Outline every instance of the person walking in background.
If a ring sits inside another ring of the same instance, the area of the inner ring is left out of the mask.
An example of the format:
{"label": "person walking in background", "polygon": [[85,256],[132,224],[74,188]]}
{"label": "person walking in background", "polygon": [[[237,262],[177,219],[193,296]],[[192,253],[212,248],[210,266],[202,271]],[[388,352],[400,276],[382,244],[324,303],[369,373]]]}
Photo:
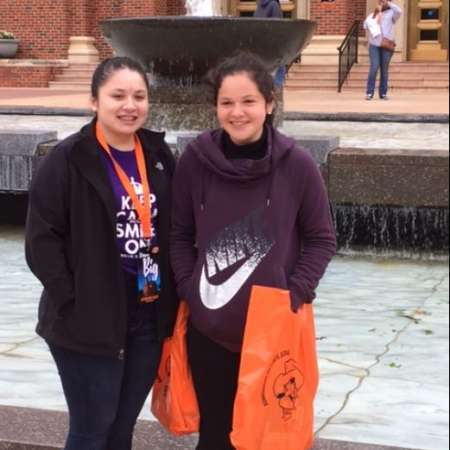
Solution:
{"label": "person walking in background", "polygon": [[258,0],[257,7],[255,12],[254,17],[259,18],[283,18],[283,14],[281,6],[279,0]]}
{"label": "person walking in background", "polygon": [[162,133],[156,133],[142,128],[147,121],[149,108],[149,86],[145,72],[139,64],[128,58],[112,58],[103,62],[94,73],[92,87],[92,102],[96,116],[92,123],[59,144],[42,162],[32,183],[26,232],[26,257],[31,270],[43,284],[44,290],[40,303],[37,333],[45,339],[58,368],[69,410],[70,427],[65,450],[131,450],[133,432],[139,414],[155,380],[161,357],[162,340],[172,334],[178,305],[177,297],[169,260],[169,238],[171,203],[171,183],[175,162]]}
{"label": "person walking in background", "polygon": [[[284,17],[282,9],[279,0],[258,0],[257,7],[254,16],[256,18],[276,18],[281,19]],[[285,66],[280,66],[277,70],[274,77],[275,81],[275,86],[278,88],[282,88],[284,84],[287,74],[287,70]]]}
{"label": "person walking in background", "polygon": [[389,78],[389,66],[395,51],[395,25],[403,13],[401,8],[393,2],[386,0],[380,0],[374,12],[368,16],[364,24],[364,29],[367,31],[369,39],[369,46],[370,68],[367,85],[366,97],[370,102],[374,97],[378,72],[380,71],[379,98],[383,100],[388,100]]}
{"label": "person walking in background", "polygon": [[175,173],[171,244],[171,258],[180,297],[187,300],[191,311],[191,320],[188,333],[188,353],[201,414],[200,439],[197,450],[233,450],[230,440],[234,404],[237,390],[244,331],[252,286],[257,285],[290,290],[292,311],[298,312],[302,305],[313,301],[318,284],[336,250],[336,241],[327,194],[322,177],[312,157],[297,146],[295,141],[278,132],[271,123],[275,105],[274,81],[261,60],[251,54],[244,53],[224,61],[208,76],[221,129],[204,133],[188,146],[180,160]]}

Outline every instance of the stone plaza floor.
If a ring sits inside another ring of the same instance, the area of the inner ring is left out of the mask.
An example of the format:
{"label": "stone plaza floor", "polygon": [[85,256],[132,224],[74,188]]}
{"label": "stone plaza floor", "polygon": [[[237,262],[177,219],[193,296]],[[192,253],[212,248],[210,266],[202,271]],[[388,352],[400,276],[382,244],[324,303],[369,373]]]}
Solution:
{"label": "stone plaza floor", "polygon": [[[449,447],[449,267],[444,262],[337,257],[332,263],[320,288],[316,308],[321,376],[321,384],[316,406],[316,430],[321,438],[424,450],[443,450]],[[23,228],[0,225],[0,404],[65,411],[65,404],[56,370],[44,343],[34,334],[40,286],[26,267],[23,254]],[[340,136],[342,147],[442,150],[449,150],[449,124],[347,122],[286,121],[283,131],[294,136]],[[448,114],[448,94],[415,97],[395,96],[391,102],[365,103],[357,94],[342,96],[332,93],[325,93],[312,97],[305,93],[296,97],[292,96],[286,103],[287,111],[365,111],[369,108],[384,113]],[[47,90],[26,90],[16,91],[0,89],[0,106],[36,106],[87,108],[87,94],[73,93],[52,93]],[[90,117],[22,115],[0,114],[0,129],[28,129],[57,131],[60,139],[76,132]],[[152,420],[147,403],[142,415],[143,420]],[[176,139],[175,134],[169,134],[168,140]]]}
{"label": "stone plaza floor", "polygon": [[[436,150],[449,150],[449,129],[448,124],[392,123],[360,122],[332,122],[297,120],[285,121],[282,131],[291,136],[340,136],[341,147],[346,148],[404,149],[402,150],[415,149],[431,151]],[[0,115],[0,129],[11,130],[40,130],[57,131],[60,140],[75,132],[92,119],[90,117],[52,116],[28,115]],[[176,133],[169,133],[166,138],[170,142],[176,140]]]}
{"label": "stone plaza floor", "polygon": [[[449,269],[446,263],[385,260],[371,260],[337,257],[332,263],[320,288],[316,309],[321,376],[321,384],[316,406],[316,430],[322,438],[427,450],[443,450],[449,447],[449,375]],[[44,342],[34,334],[40,285],[26,268],[23,253],[23,227],[0,226],[0,404],[65,411],[65,404],[56,370]],[[152,421],[147,404],[141,418]]]}

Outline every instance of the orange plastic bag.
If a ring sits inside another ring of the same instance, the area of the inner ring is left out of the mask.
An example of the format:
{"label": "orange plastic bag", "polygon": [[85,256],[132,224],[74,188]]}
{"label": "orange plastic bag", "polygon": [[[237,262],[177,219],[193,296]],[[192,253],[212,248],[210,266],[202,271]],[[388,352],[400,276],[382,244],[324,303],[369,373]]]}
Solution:
{"label": "orange plastic bag", "polygon": [[319,377],[313,309],[312,305],[304,305],[297,315],[291,311],[290,292],[257,286],[253,288],[245,333],[238,391],[235,406],[233,430],[231,437],[233,444],[237,450],[304,450],[312,448],[314,439],[314,400],[317,393]]}
{"label": "orange plastic bag", "polygon": [[189,312],[186,302],[181,302],[173,337],[167,340],[164,344],[162,358],[156,381],[153,389],[152,408],[152,413],[166,430],[175,435],[180,436],[199,432],[200,414],[188,361],[186,338]]}

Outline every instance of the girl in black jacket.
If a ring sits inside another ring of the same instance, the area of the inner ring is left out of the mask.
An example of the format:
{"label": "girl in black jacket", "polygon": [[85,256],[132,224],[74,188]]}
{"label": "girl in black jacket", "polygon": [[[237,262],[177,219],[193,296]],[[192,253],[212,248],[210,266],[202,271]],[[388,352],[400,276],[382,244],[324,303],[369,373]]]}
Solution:
{"label": "girl in black jacket", "polygon": [[44,286],[39,312],[37,331],[47,342],[60,374],[70,414],[70,428],[65,450],[130,450],[134,426],[155,378],[160,359],[162,340],[172,333],[178,303],[169,262],[168,248],[171,204],[171,183],[175,162],[162,134],[142,129],[148,117],[149,86],[145,73],[139,64],[127,58],[112,58],[102,63],[94,74],[92,86],[93,108],[97,115],[92,123],[59,144],[41,163],[31,186],[26,238],[26,255],[29,266]]}

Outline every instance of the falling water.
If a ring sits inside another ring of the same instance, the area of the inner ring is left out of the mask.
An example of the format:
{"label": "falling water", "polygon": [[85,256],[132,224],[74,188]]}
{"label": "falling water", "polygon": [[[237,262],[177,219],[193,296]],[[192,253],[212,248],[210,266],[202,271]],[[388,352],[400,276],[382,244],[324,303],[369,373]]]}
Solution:
{"label": "falling water", "polygon": [[386,254],[412,258],[420,256],[433,255],[440,257],[448,257],[449,245],[449,208],[430,208],[400,207],[356,205],[333,205],[333,216],[336,227],[339,247],[342,253],[350,254],[355,251],[379,255]]}
{"label": "falling water", "polygon": [[220,7],[217,1],[213,0],[186,0],[186,6],[187,16],[204,17],[212,17],[220,15]]}

